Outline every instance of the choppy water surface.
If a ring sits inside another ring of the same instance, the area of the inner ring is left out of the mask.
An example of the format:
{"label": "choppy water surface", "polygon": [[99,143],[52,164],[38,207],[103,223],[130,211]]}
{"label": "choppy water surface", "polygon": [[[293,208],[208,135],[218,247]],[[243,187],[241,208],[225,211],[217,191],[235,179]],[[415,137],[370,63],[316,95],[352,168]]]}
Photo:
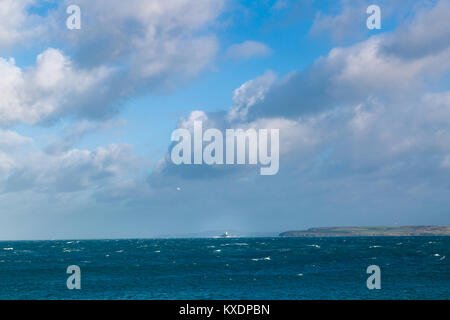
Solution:
{"label": "choppy water surface", "polygon": [[[450,237],[357,237],[353,238],[256,238],[200,239],[115,240],[63,241],[34,241],[0,242],[0,299],[450,299]],[[366,286],[366,268],[370,265],[378,265],[381,269],[381,290],[368,290]],[[81,269],[81,290],[68,290],[66,286],[66,270],[69,265],[78,265]]]}

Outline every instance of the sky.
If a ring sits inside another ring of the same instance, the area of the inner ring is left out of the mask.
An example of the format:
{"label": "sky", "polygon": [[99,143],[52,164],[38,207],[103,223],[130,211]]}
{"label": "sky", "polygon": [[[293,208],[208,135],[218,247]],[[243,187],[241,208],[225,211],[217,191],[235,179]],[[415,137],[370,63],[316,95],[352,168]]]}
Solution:
{"label": "sky", "polygon": [[[278,232],[324,226],[427,225],[449,225],[450,219],[450,1],[362,1],[265,0],[257,1],[217,0],[95,0],[0,0],[0,239],[16,240],[27,239],[132,238],[197,233],[213,230],[236,230],[242,233]],[[204,128],[280,129],[280,161],[278,174],[268,176],[260,175],[255,165],[174,165],[171,160],[171,133],[178,128],[192,129],[194,122],[202,120]],[[378,5],[381,13],[381,29],[369,29],[366,24],[368,5]],[[67,29],[67,9],[71,4],[80,7],[81,29]]]}

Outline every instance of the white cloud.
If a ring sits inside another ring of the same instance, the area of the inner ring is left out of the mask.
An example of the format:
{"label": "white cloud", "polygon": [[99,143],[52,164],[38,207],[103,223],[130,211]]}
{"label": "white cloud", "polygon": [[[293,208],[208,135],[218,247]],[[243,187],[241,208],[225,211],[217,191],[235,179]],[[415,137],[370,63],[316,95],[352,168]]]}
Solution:
{"label": "white cloud", "polygon": [[442,167],[446,168],[450,168],[450,155],[446,155],[441,164]]}
{"label": "white cloud", "polygon": [[74,147],[82,138],[91,133],[103,131],[111,129],[116,131],[125,126],[127,121],[114,119],[103,121],[96,121],[86,120],[82,119],[84,120],[77,121],[68,125],[62,129],[62,133],[57,137],[50,140],[44,150],[48,153],[54,154],[64,152],[74,148]]}
{"label": "white cloud", "polygon": [[2,0],[0,7],[0,48],[8,48],[14,45],[22,42],[29,41],[32,37],[36,37],[42,33],[44,28],[37,24],[40,20],[38,17],[27,14],[26,9],[36,1],[34,0]]}
{"label": "white cloud", "polygon": [[[29,192],[56,198],[65,193],[69,202],[75,192],[111,204],[117,199],[138,203],[142,212],[151,212],[151,218],[160,217],[166,224],[168,213],[198,227],[198,221],[213,223],[220,216],[233,218],[252,227],[263,221],[272,228],[285,227],[287,223],[344,222],[358,223],[361,216],[383,217],[388,223],[391,216],[403,216],[403,221],[409,222],[422,216],[426,206],[427,221],[444,221],[446,217],[438,216],[448,204],[450,137],[450,95],[441,76],[447,76],[450,68],[449,38],[443,21],[429,43],[422,32],[418,41],[404,29],[375,37],[352,46],[336,48],[305,71],[293,73],[279,80],[270,72],[244,83],[233,92],[233,103],[229,112],[210,113],[198,110],[178,122],[179,126],[190,128],[194,120],[204,120],[205,127],[230,128],[280,128],[280,173],[269,179],[261,178],[253,168],[226,169],[197,166],[173,168],[163,161],[146,182],[137,172],[144,167],[128,145],[112,145],[91,150],[74,148],[74,142],[95,126],[90,122],[79,122],[62,135],[69,143],[56,146],[52,152],[37,152],[26,157],[14,156],[15,146],[30,143],[27,138],[6,130],[0,132],[0,151],[0,170],[4,176],[2,203],[10,194],[23,196]],[[131,87],[161,81],[171,83],[172,77],[189,78],[206,67],[213,57],[216,45],[214,36],[195,33],[211,23],[210,18],[217,14],[208,2],[192,2],[192,17],[184,13],[190,6],[186,1],[153,2],[147,7],[136,1],[130,7],[125,3],[100,1],[92,4],[86,1],[83,5],[97,9],[95,18],[111,22],[110,30],[92,22],[92,26],[100,26],[90,37],[73,39],[81,49],[75,61],[54,50],[44,52],[32,69],[19,69],[12,60],[0,60],[0,105],[0,115],[5,124],[17,122],[37,123],[58,114],[90,112],[82,102],[95,95],[108,96],[103,91],[115,70],[100,66],[132,62],[136,75],[120,79]],[[448,13],[445,4],[430,11],[433,18]],[[423,23],[417,31],[434,22],[424,16]],[[88,55],[83,58],[83,51],[97,53],[101,59]],[[203,38],[212,50],[201,51]],[[101,4],[114,9],[101,11]],[[438,219],[428,220],[433,211]],[[76,103],[67,103],[67,97],[72,97]],[[420,54],[408,54],[407,48]],[[76,205],[72,201],[70,208],[76,211]],[[138,48],[133,54],[128,48]]]}
{"label": "white cloud", "polygon": [[[450,132],[448,128],[450,116],[450,100],[448,91],[434,92],[433,83],[438,83],[450,70],[450,43],[446,32],[440,32],[439,40],[446,45],[435,46],[434,50],[415,56],[407,56],[391,47],[394,39],[408,42],[401,30],[387,34],[379,35],[354,45],[332,49],[328,55],[319,59],[305,71],[293,73],[279,80],[270,72],[246,82],[234,91],[232,106],[228,114],[203,113],[203,117],[208,119],[208,126],[215,126],[220,129],[237,127],[280,128],[280,173],[291,174],[305,182],[314,184],[317,179],[327,181],[331,179],[342,182],[354,179],[364,184],[364,179],[395,185],[411,184],[406,187],[423,186],[424,181],[435,181],[436,185],[429,188],[440,188],[446,183],[442,170],[450,150]],[[166,175],[186,180],[214,176],[211,170],[217,170],[223,184],[228,178],[220,168],[204,168],[207,173],[202,175],[199,168],[176,168],[168,165],[160,171]],[[439,10],[450,10],[441,5],[426,12],[432,16]],[[243,176],[249,177],[255,173],[251,170],[238,172]],[[428,21],[425,16],[416,21]],[[236,171],[229,170],[230,176]],[[175,184],[183,181],[170,181]]]}
{"label": "white cloud", "polygon": [[16,164],[15,163],[13,159],[5,153],[4,153],[0,151],[0,174],[6,172],[15,167]]}
{"label": "white cloud", "polygon": [[272,49],[268,47],[268,46],[261,42],[247,40],[242,43],[236,44],[231,45],[226,51],[225,56],[230,59],[248,59],[254,57],[263,57],[268,56],[272,54]]}
{"label": "white cloud", "polygon": [[[334,1],[333,5],[320,8],[316,13],[309,34],[313,36],[332,40],[334,43],[345,44],[355,43],[362,40],[368,35],[374,32],[374,30],[369,30],[366,25],[366,20],[370,15],[365,11],[370,5],[377,4],[381,9],[381,29],[377,32],[385,32],[389,27],[396,26],[400,21],[404,21],[404,30],[417,23],[420,19],[420,15],[425,15],[429,8],[433,8],[438,3],[437,7],[441,6],[445,6],[444,1],[414,1],[407,0],[391,1],[379,0],[375,3],[369,0],[341,0]],[[446,13],[439,13],[437,9],[434,21],[427,21],[435,26],[429,25],[430,29],[426,28],[422,29],[427,34],[427,30],[433,30],[433,34],[440,29],[439,24],[443,27],[446,23],[442,17]],[[410,37],[418,40],[417,43],[426,44],[430,39],[424,41],[420,40],[421,32],[413,32]],[[419,21],[419,23],[422,27],[428,25]],[[416,20],[411,19],[416,13]],[[412,49],[410,53],[415,52]],[[429,38],[433,38],[432,34]],[[411,42],[411,39],[406,41]]]}
{"label": "white cloud", "polygon": [[271,71],[266,71],[263,75],[256,78],[248,81],[243,84],[238,88],[234,90],[233,95],[233,102],[234,104],[231,109],[229,115],[229,120],[240,119],[245,119],[247,115],[250,108],[257,103],[263,101],[267,92],[275,82],[277,78],[276,74]]}
{"label": "white cloud", "polygon": [[364,22],[367,16],[365,14],[365,9],[362,5],[356,7],[352,6],[350,7],[344,7],[339,15],[329,15],[318,12],[315,17],[313,24],[310,31],[310,34],[316,36],[330,36],[334,42],[342,42],[351,38],[354,41],[362,38],[367,33],[367,29]]}
{"label": "white cloud", "polygon": [[191,112],[187,118],[182,118],[179,122],[178,126],[179,128],[192,129],[195,121],[200,121],[204,122],[208,120],[208,116],[207,115],[204,111],[199,110],[195,110]]}
{"label": "white cloud", "polygon": [[[448,18],[450,11],[450,2],[446,1],[438,1],[435,5],[424,9],[418,12],[416,16],[398,29],[386,41],[384,49],[385,52],[407,59],[418,59],[422,57],[437,55],[448,50],[449,46],[450,32],[450,21]],[[427,5],[426,3],[421,5]]]}
{"label": "white cloud", "polygon": [[[53,193],[83,191],[88,192],[106,186],[110,183],[129,179],[134,173],[134,168],[138,167],[138,158],[134,155],[132,146],[124,144],[112,144],[105,147],[99,147],[94,150],[80,149],[72,149],[59,153],[50,154],[40,152],[32,154],[26,159],[17,160],[4,183],[4,191],[9,192],[15,192],[27,190],[34,190],[38,192],[48,192]],[[6,158],[5,163],[11,168],[11,159]]]}
{"label": "white cloud", "polygon": [[9,125],[19,122],[34,124],[65,113],[88,113],[93,111],[86,109],[92,106],[91,97],[96,103],[101,96],[107,99],[106,95],[113,93],[105,89],[106,82],[111,75],[111,70],[101,67],[88,70],[76,69],[71,60],[56,49],[47,49],[37,57],[35,66],[31,69],[23,70],[16,65],[13,59],[0,58],[0,96],[0,125]]}
{"label": "white cloud", "polygon": [[31,138],[22,136],[15,132],[10,130],[1,130],[0,128],[0,150],[7,151],[12,151],[16,150],[21,147],[32,144],[33,140]]}
{"label": "white cloud", "polygon": [[440,44],[430,47],[418,55],[408,55],[402,48],[411,47],[422,48],[411,34],[412,30],[425,27],[429,20],[440,12],[439,17],[444,12],[450,15],[450,6],[441,3],[422,14],[413,23],[392,32],[372,37],[359,43],[346,47],[337,47],[332,49],[329,54],[316,60],[314,64],[302,71],[291,74],[272,85],[265,95],[265,99],[248,110],[248,118],[269,117],[296,117],[302,115],[320,112],[344,105],[356,105],[371,97],[392,100],[406,100],[417,101],[425,91],[431,77],[436,80],[450,71],[450,34],[441,26],[437,29],[437,33],[433,35],[433,43]]}
{"label": "white cloud", "polygon": [[[214,23],[222,11],[224,4],[223,0],[214,1],[202,0],[195,1],[181,0],[159,0],[155,1],[135,0],[125,2],[118,0],[104,0],[96,1],[82,0],[77,2],[83,12],[90,12],[83,15],[83,27],[76,33],[63,32],[56,28],[57,35],[63,39],[70,40],[73,49],[76,53],[77,62],[85,66],[114,64],[118,63],[124,68],[122,77],[127,79],[128,90],[132,91],[138,89],[153,90],[170,89],[187,81],[211,65],[218,49],[219,45],[214,33]],[[64,21],[67,15],[61,7],[53,19],[57,21]],[[65,4],[72,3],[65,0]]]}
{"label": "white cloud", "polygon": [[[39,32],[40,46],[65,42],[65,56],[60,50],[50,48],[42,52],[37,58],[35,66],[30,69],[23,69],[17,66],[12,58],[0,58],[0,126],[8,126],[18,122],[34,124],[64,116],[79,116],[87,118],[104,118],[116,112],[122,98],[145,92],[166,92],[177,88],[211,66],[219,46],[212,27],[223,9],[223,0],[213,1],[162,0],[158,1],[132,0],[125,3],[119,0],[93,1],[81,0],[76,3],[81,7],[82,29],[75,32],[65,28],[66,10],[71,1],[60,2],[55,10],[50,10],[46,17],[37,17],[26,12],[35,1],[19,0],[5,0],[0,9],[0,44],[15,43],[28,37],[28,30]],[[41,29],[40,25],[47,25],[47,30]],[[29,41],[30,47],[35,42]]]}
{"label": "white cloud", "polygon": [[273,10],[282,10],[288,8],[291,4],[289,0],[277,0],[273,5],[271,8]]}

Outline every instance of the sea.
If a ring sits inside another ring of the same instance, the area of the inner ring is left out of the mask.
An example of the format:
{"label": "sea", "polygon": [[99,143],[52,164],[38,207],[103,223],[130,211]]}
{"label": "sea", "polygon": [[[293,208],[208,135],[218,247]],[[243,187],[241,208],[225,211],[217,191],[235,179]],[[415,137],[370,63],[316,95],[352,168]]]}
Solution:
{"label": "sea", "polygon": [[[260,299],[264,300],[345,299],[450,299],[450,236],[418,237],[338,237],[316,238],[224,238],[176,239],[81,240],[47,241],[0,241],[0,299],[177,299]],[[67,280],[71,275],[66,270],[73,265],[80,267],[80,289],[68,289]],[[374,265],[379,267],[380,289],[368,289],[367,280],[372,274],[367,272],[367,268]]]}

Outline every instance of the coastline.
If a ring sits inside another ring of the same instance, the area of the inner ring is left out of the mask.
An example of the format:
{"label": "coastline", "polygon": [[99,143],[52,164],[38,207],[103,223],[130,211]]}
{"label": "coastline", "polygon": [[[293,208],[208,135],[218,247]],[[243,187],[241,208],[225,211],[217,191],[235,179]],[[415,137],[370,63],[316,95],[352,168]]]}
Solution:
{"label": "coastline", "polygon": [[281,237],[390,237],[413,236],[450,236],[450,226],[403,226],[395,227],[379,226],[377,227],[328,227],[312,228],[305,230],[295,231],[297,230],[283,232],[278,235]]}

